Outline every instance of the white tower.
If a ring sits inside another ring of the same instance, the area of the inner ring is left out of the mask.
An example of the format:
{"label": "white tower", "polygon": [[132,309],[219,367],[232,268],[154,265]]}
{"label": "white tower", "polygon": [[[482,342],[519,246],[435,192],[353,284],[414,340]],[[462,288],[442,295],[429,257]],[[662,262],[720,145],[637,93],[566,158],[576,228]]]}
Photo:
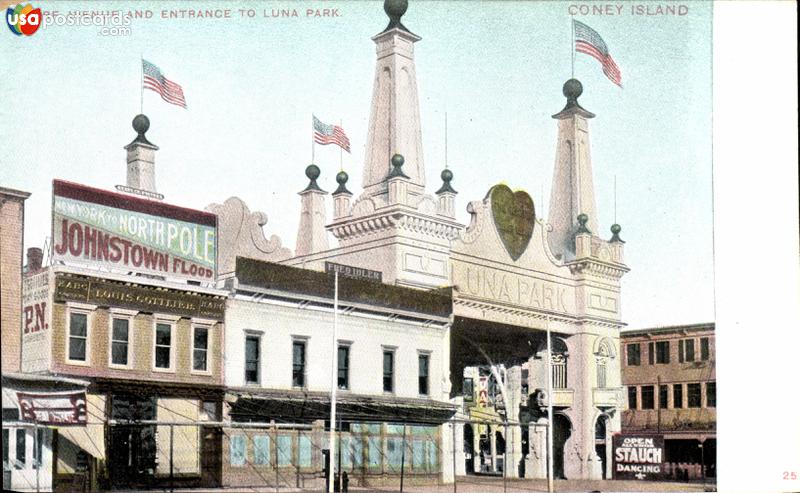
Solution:
{"label": "white tower", "polygon": [[126,186],[132,189],[156,194],[155,169],[155,153],[159,148],[154,144],[148,141],[144,134],[149,129],[150,123],[148,117],[142,114],[138,114],[133,120],[132,124],[134,129],[137,133],[137,137],[129,144],[124,148],[127,152],[127,173]]}

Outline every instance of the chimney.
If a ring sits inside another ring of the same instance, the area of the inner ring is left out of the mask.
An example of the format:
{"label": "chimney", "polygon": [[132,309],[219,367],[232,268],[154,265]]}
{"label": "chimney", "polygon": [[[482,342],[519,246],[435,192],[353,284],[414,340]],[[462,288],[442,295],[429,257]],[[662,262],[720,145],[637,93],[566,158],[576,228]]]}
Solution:
{"label": "chimney", "polygon": [[301,216],[295,251],[296,256],[308,255],[329,249],[327,233],[325,228],[326,218],[324,197],[328,193],[319,188],[316,181],[320,174],[320,168],[311,163],[306,169],[305,173],[310,181],[307,187],[299,193],[301,197]]}
{"label": "chimney", "polygon": [[26,273],[33,273],[37,272],[42,269],[43,259],[43,253],[42,249],[36,247],[32,247],[27,249],[27,254]]}
{"label": "chimney", "polygon": [[126,183],[127,187],[156,194],[155,171],[155,165],[154,163],[155,153],[159,148],[155,145],[147,140],[145,133],[149,129],[150,123],[148,117],[142,114],[138,114],[133,120],[132,125],[138,136],[129,144],[124,148],[127,152],[127,178]]}

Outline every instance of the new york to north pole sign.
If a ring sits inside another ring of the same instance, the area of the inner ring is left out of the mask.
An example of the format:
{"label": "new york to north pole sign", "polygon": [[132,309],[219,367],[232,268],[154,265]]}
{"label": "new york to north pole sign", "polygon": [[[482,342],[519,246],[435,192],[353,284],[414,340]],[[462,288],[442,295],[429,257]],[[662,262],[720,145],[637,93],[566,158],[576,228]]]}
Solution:
{"label": "new york to north pole sign", "polygon": [[613,439],[614,479],[627,479],[650,480],[660,479],[664,473],[664,436],[649,436],[615,435]]}
{"label": "new york to north pole sign", "polygon": [[217,219],[214,214],[170,205],[93,188],[59,180],[53,180],[53,259],[71,263],[88,264],[119,270],[208,282],[214,280],[216,272]]}

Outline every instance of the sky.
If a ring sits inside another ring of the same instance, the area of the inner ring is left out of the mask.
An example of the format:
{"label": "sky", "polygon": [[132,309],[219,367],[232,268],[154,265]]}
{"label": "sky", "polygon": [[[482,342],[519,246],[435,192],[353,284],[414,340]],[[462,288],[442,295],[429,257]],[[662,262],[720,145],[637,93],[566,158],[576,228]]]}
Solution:
{"label": "sky", "polygon": [[[34,5],[48,11],[136,9],[153,17],[132,20],[128,36],[101,36],[98,26],[45,26],[31,37],[16,37],[6,31],[0,37],[3,59],[12,66],[0,81],[4,99],[0,111],[0,185],[33,192],[26,204],[25,247],[42,246],[50,230],[51,180],[60,178],[108,189],[125,182],[125,145],[135,137],[130,121],[140,110],[140,57],[158,65],[167,77],[183,86],[188,110],[164,103],[153,91],[143,94],[143,109],[152,123],[146,137],[160,147],[156,157],[157,187],[168,203],[201,209],[235,195],[270,218],[264,232],[280,236],[285,246],[294,248],[305,168],[311,161],[311,113],[328,123],[341,123],[351,140],[352,154],[344,154],[343,167],[350,175],[349,190],[359,194],[376,55],[371,37],[384,29],[388,21],[380,2],[191,2],[113,2],[39,2]],[[457,219],[468,224],[467,202],[480,199],[499,181],[532,194],[539,217],[546,217],[555,156],[556,122],[550,117],[565,106],[561,85],[571,76],[571,7],[589,6],[588,14],[574,16],[601,33],[622,73],[622,90],[605,78],[596,59],[578,53],[573,71],[585,86],[580,104],[597,115],[589,124],[600,237],[608,238],[613,222],[621,224],[629,273],[622,280],[622,316],[631,329],[714,321],[712,177],[711,2],[683,2],[687,15],[633,15],[626,3],[558,2],[437,2],[412,0],[402,23],[421,38],[415,49],[428,194],[438,189],[445,160],[444,119],[448,118],[447,163],[455,176]],[[340,158],[338,148],[317,146],[316,161],[322,170],[320,186],[332,192]],[[163,19],[162,12],[187,9],[230,9],[230,19]],[[306,9],[338,9],[339,17],[308,17]],[[623,5],[619,15],[592,12],[591,7]],[[297,9],[298,17],[264,17],[279,9]],[[238,9],[254,9],[252,19]]]}

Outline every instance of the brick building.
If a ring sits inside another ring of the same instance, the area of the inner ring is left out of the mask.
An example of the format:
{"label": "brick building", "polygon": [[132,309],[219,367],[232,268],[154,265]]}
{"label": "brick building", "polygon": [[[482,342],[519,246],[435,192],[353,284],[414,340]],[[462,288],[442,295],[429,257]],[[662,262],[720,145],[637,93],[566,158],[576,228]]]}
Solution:
{"label": "brick building", "polygon": [[[626,331],[621,333],[621,341],[624,351],[622,382],[625,387],[627,407],[622,413],[622,434],[664,435],[666,475],[677,479],[712,477],[716,475],[716,382],[715,359],[715,323],[706,323]],[[705,464],[705,470],[701,469],[700,464]]]}
{"label": "brick building", "polygon": [[2,348],[2,373],[20,371],[21,324],[21,298],[24,225],[24,203],[31,193],[12,189],[0,187],[0,302],[2,306],[0,313],[0,324],[3,343]]}

